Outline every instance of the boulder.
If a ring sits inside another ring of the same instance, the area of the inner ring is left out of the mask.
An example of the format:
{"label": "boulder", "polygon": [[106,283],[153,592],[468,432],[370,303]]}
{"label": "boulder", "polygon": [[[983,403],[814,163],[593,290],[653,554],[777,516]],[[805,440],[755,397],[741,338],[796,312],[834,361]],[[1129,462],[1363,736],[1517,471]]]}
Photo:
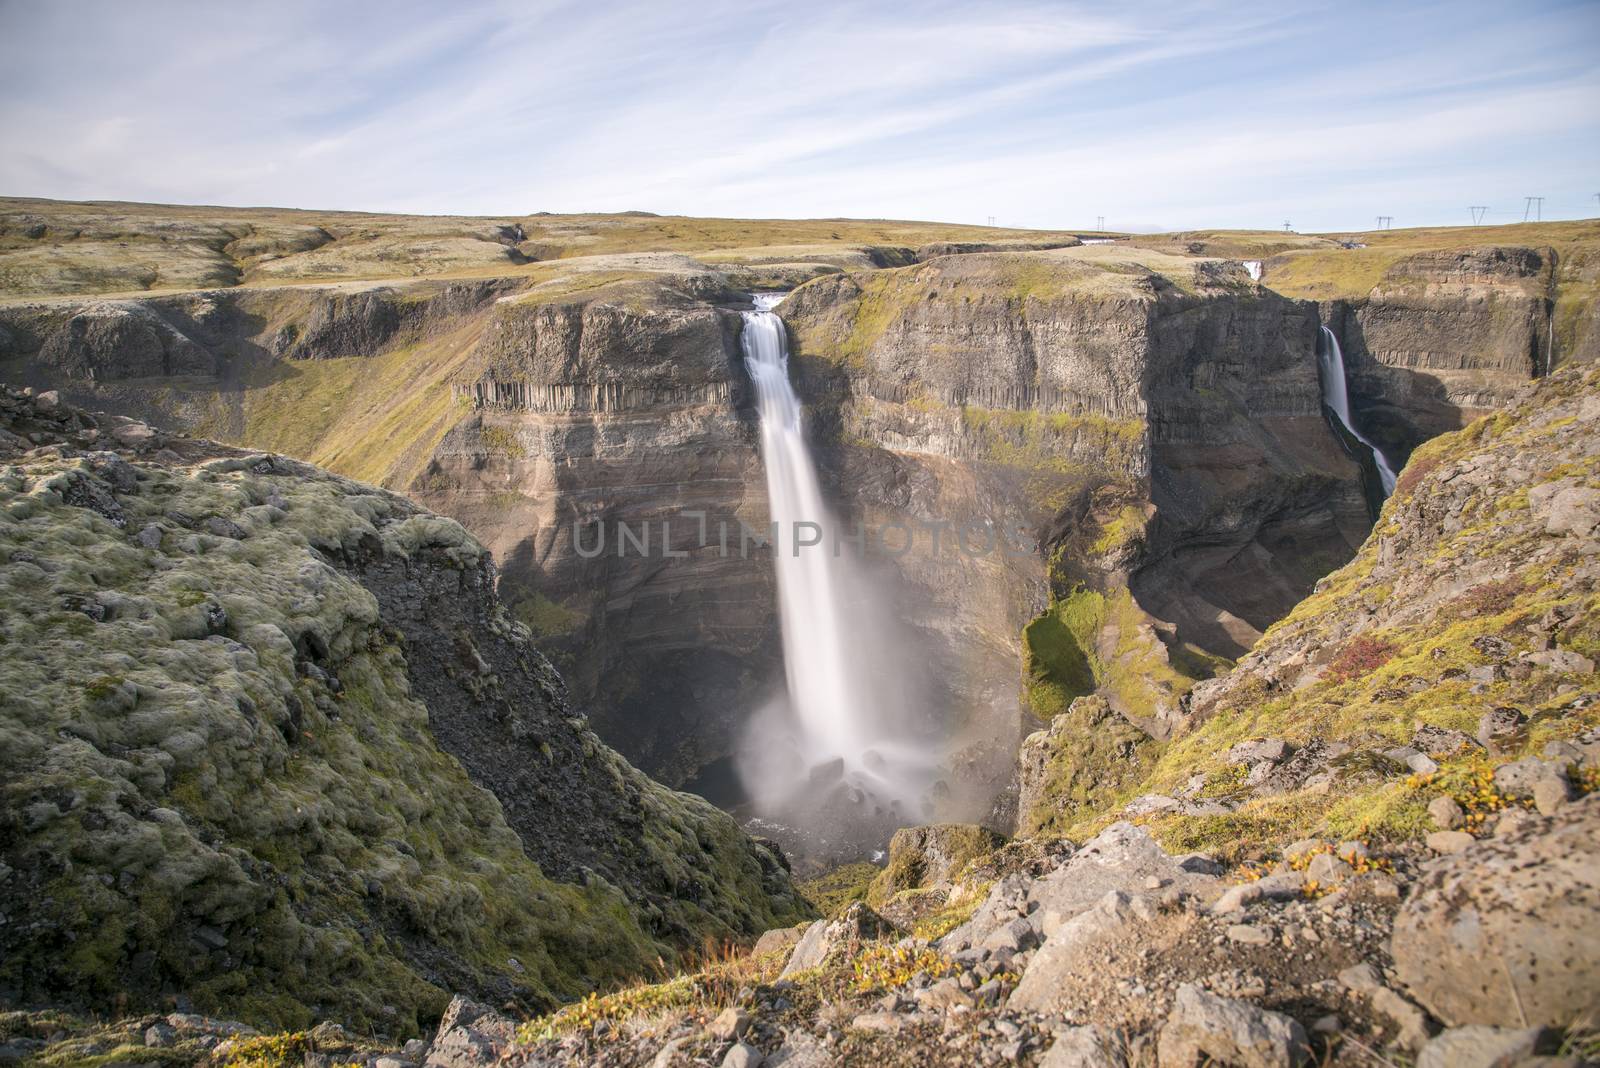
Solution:
{"label": "boulder", "polygon": [[1352,993],[1367,999],[1376,1013],[1392,1022],[1396,1030],[1395,1042],[1407,1049],[1415,1051],[1428,1041],[1430,1032],[1426,1015],[1415,1005],[1383,984],[1376,969],[1368,963],[1361,963],[1345,969],[1338,974],[1339,983]]}
{"label": "boulder", "polygon": [[807,930],[809,925],[802,924],[791,927],[769,930],[763,933],[755,944],[751,952],[752,956],[761,956],[782,951],[796,944]]}
{"label": "boulder", "polygon": [[1457,830],[1431,832],[1424,839],[1426,846],[1435,853],[1448,855],[1458,853],[1470,847],[1477,840],[1469,833]]}
{"label": "boulder", "polygon": [[1504,764],[1495,769],[1493,776],[1495,787],[1501,793],[1507,796],[1520,799],[1533,799],[1541,783],[1556,779],[1564,788],[1567,782],[1565,766],[1558,761],[1545,761],[1533,756]]}
{"label": "boulder", "polygon": [[722,1068],[760,1068],[763,1062],[763,1056],[760,1051],[753,1046],[743,1042],[737,1042],[729,1049],[722,1062]]}
{"label": "boulder", "polygon": [[[1600,490],[1582,486],[1570,486],[1560,490],[1551,497],[1542,512],[1546,517],[1546,532],[1552,535],[1570,534],[1582,538],[1592,537],[1600,527]],[[1542,511],[1536,507],[1536,513]]]}
{"label": "boulder", "polygon": [[1429,803],[1427,810],[1435,826],[1444,831],[1452,831],[1460,827],[1465,819],[1465,813],[1461,805],[1450,796],[1440,795]]}
{"label": "boulder", "polygon": [[1119,1037],[1100,1027],[1091,1025],[1065,1028],[1057,1033],[1053,1044],[1038,1064],[1038,1068],[1124,1068],[1126,1062]]}
{"label": "boulder", "polygon": [[1415,732],[1410,743],[1410,747],[1431,757],[1437,758],[1452,756],[1468,750],[1480,748],[1479,743],[1463,731],[1431,725],[1424,725]]}
{"label": "boulder", "polygon": [[1153,911],[1144,899],[1135,899],[1117,889],[1104,895],[1097,905],[1072,917],[1055,930],[1029,961],[1008,1003],[1012,1010],[1050,1012],[1061,1010],[1066,980],[1089,969],[1099,958],[1099,952],[1108,942],[1124,940],[1132,936],[1137,925],[1153,916]]}
{"label": "boulder", "polygon": [[1263,762],[1280,763],[1289,757],[1293,751],[1290,745],[1281,738],[1264,738],[1238,743],[1231,748],[1227,756],[1227,761],[1231,764],[1255,764]]}
{"label": "boulder", "polygon": [[1487,748],[1491,753],[1499,752],[1502,747],[1510,743],[1520,736],[1527,718],[1519,709],[1509,706],[1502,706],[1493,709],[1481,716],[1477,730],[1477,741]]}
{"label": "boulder", "polygon": [[856,902],[848,907],[844,913],[834,920],[819,920],[810,925],[799,940],[779,977],[786,978],[796,973],[820,966],[836,948],[889,933],[893,929],[879,915],[864,903]]}
{"label": "boulder", "polygon": [[449,1002],[440,1022],[438,1033],[442,1034],[465,1026],[509,1042],[515,1038],[516,1025],[513,1021],[472,999],[457,995]]}
{"label": "boulder", "polygon": [[897,1034],[912,1022],[908,1016],[898,1013],[883,1011],[876,1011],[859,1014],[852,1019],[850,1027],[860,1030],[873,1031],[888,1034]]}
{"label": "boulder", "polygon": [[742,1038],[751,1025],[752,1020],[749,1014],[735,1006],[730,1006],[722,1011],[707,1028],[707,1035],[718,1042],[727,1042]]}
{"label": "boulder", "polygon": [[1416,1000],[1448,1025],[1482,1024],[1506,1027],[1561,1026],[1600,1011],[1600,874],[1600,794],[1591,794],[1548,818],[1536,818],[1501,837],[1480,841],[1466,853],[1427,862],[1412,892],[1397,914],[1392,942],[1395,973]]}
{"label": "boulder", "polygon": [[1186,892],[1205,897],[1217,892],[1219,880],[1196,869],[1204,867],[1166,854],[1145,828],[1119,821],[1085,844],[1054,871],[1033,881],[1002,879],[972,918],[941,940],[941,948],[950,953],[981,944],[994,931],[1018,916],[1026,916],[1044,937],[1075,916],[1091,908],[1115,890],[1128,895],[1141,894],[1152,879],[1170,892]]}
{"label": "boulder", "polygon": [[507,1047],[507,1042],[467,1027],[458,1027],[448,1032],[440,1033],[430,1048],[424,1063],[424,1068],[484,1068],[497,1062]]}
{"label": "boulder", "polygon": [[442,1017],[438,1031],[423,1063],[425,1068],[478,1068],[495,1063],[514,1041],[516,1028],[513,1021],[468,998],[457,996],[451,1000]]}
{"label": "boulder", "polygon": [[1465,1026],[1444,1031],[1425,1045],[1418,1056],[1415,1068],[1512,1068],[1534,1054],[1542,1035],[1540,1028],[1506,1029],[1483,1026]]}
{"label": "boulder", "polygon": [[1300,870],[1271,875],[1255,881],[1243,883],[1230,887],[1211,906],[1211,912],[1220,915],[1240,910],[1253,903],[1264,899],[1287,900],[1301,896],[1305,882],[1305,874]]}
{"label": "boulder", "polygon": [[1533,790],[1533,799],[1536,809],[1544,816],[1554,815],[1571,797],[1571,786],[1565,778],[1550,777],[1537,783]]}
{"label": "boulder", "polygon": [[1172,1011],[1158,1036],[1159,1068],[1191,1068],[1211,1062],[1244,1068],[1292,1068],[1305,1060],[1309,1052],[1306,1033],[1298,1022],[1281,1014],[1263,1009],[1247,1002],[1211,995],[1193,983],[1180,985]]}

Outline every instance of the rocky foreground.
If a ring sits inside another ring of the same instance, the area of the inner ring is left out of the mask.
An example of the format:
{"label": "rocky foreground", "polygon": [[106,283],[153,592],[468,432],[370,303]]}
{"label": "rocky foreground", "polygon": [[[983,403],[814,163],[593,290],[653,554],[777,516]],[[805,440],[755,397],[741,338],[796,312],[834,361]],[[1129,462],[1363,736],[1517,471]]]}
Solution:
{"label": "rocky foreground", "polygon": [[[374,1068],[579,1065],[810,1068],[832,1065],[1034,1065],[1046,1068],[1222,1064],[1261,1068],[1336,1063],[1462,1068],[1496,1065],[1577,1066],[1600,1058],[1595,1012],[1600,1006],[1600,798],[1589,795],[1443,856],[1414,843],[1388,848],[1313,839],[1291,844],[1273,864],[1226,871],[1207,855],[1169,855],[1139,826],[1118,822],[1078,848],[1061,841],[1010,845],[938,886],[935,909],[918,916],[914,895],[879,913],[859,902],[832,919],[767,933],[752,953],[664,983],[588,1000],[526,1023],[462,998],[452,1003],[432,1040],[381,1049],[330,1024],[301,1033],[261,1036],[239,1025],[178,1014],[49,1041],[50,1018],[12,1016],[6,1051],[52,1057],[118,1054],[118,1063],[361,1064]],[[1583,768],[1600,769],[1599,738],[1584,740]]]}

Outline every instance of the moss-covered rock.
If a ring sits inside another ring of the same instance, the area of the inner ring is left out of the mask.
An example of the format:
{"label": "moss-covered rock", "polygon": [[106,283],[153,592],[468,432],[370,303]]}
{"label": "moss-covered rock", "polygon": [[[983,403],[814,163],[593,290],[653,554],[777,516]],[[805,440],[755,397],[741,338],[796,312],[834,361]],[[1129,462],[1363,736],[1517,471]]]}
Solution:
{"label": "moss-covered rock", "polygon": [[0,875],[7,921],[0,929],[0,995],[9,1001],[143,1007],[181,993],[198,1008],[254,1022],[300,1026],[322,1017],[402,1036],[441,1011],[449,990],[540,1007],[613,983],[704,941],[749,937],[807,914],[782,861],[701,800],[660,788],[604,746],[567,707],[561,681],[495,599],[490,557],[456,522],[423,513],[402,498],[295,462],[179,439],[6,392],[0,405],[0,784]]}
{"label": "moss-covered rock", "polygon": [[1005,843],[1004,836],[976,824],[935,824],[900,829],[891,839],[887,866],[875,879],[868,893],[868,902],[879,905],[901,892],[926,888],[953,880],[970,863],[986,856]]}

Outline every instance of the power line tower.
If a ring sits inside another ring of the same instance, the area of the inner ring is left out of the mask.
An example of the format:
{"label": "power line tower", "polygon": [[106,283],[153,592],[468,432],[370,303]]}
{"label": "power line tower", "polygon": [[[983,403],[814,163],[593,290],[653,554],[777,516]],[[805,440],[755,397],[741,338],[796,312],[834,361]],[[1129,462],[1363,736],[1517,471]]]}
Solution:
{"label": "power line tower", "polygon": [[1471,212],[1474,225],[1479,225],[1485,216],[1489,206],[1469,206],[1469,211]]}
{"label": "power line tower", "polygon": [[1381,215],[1376,217],[1377,225],[1376,229],[1383,230],[1392,228],[1393,216]]}
{"label": "power line tower", "polygon": [[1534,221],[1542,221],[1542,202],[1545,197],[1539,196],[1529,196],[1525,198],[1525,205],[1524,222],[1529,221],[1529,214],[1535,215]]}
{"label": "power line tower", "polygon": [[1096,230],[1102,232],[1105,230],[1105,216],[1101,215],[1097,216]]}
{"label": "power line tower", "polygon": [[988,226],[993,228],[996,224],[996,216],[990,215],[986,217]]}
{"label": "power line tower", "polygon": [[1283,224],[1283,228],[1286,233],[1292,231],[1292,225],[1290,221],[1286,220]]}

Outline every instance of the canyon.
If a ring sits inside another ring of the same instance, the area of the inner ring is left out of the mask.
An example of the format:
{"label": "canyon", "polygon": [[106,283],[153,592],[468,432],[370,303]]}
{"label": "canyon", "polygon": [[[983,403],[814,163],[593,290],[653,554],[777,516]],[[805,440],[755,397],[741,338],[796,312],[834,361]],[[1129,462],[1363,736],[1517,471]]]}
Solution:
{"label": "canyon", "polygon": [[[1593,348],[1593,224],[1548,224],[1527,247],[1508,231],[1442,232],[1373,266],[1370,247],[1258,248],[1247,235],[1172,235],[1081,244],[1076,234],[934,232],[917,224],[753,224],[733,235],[705,223],[638,216],[432,221],[171,209],[165,219],[100,206],[7,202],[0,268],[11,292],[0,307],[0,368],[9,381],[58,390],[69,402],[307,459],[396,490],[466,525],[499,562],[499,592],[557,666],[599,734],[648,774],[737,810],[745,800],[733,763],[745,721],[785,686],[770,549],[727,552],[700,528],[765,529],[768,517],[753,393],[739,342],[751,290],[793,290],[776,308],[792,339],[792,373],[828,502],[845,526],[912,531],[909,551],[867,560],[889,597],[895,641],[919,650],[916,676],[900,679],[922,714],[907,730],[942,750],[941,818],[1011,821],[1013,760],[1023,737],[1076,697],[1098,690],[1145,734],[1163,739],[1183,720],[1186,691],[1233,661],[1362,543],[1383,493],[1370,453],[1324,418],[1316,355],[1324,326],[1342,345],[1355,419],[1398,466],[1420,442],[1501,406],[1528,379]],[[1030,552],[969,555],[957,542],[962,529],[1021,531]],[[136,259],[143,241],[160,270],[91,276],[71,265]],[[656,537],[654,552],[618,544],[619,526]],[[1259,284],[1233,253],[1264,263]],[[1342,253],[1361,263],[1352,287]],[[610,531],[605,552],[580,552]],[[1066,618],[1092,601],[1087,624]]]}

